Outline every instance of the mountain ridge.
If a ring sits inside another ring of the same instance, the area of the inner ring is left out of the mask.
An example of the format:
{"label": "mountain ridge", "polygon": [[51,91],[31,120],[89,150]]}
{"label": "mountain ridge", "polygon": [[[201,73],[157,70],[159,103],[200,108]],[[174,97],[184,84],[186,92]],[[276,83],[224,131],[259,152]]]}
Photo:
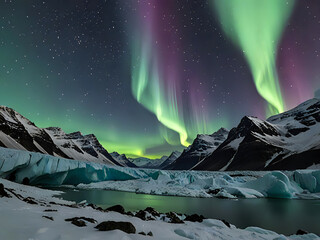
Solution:
{"label": "mountain ridge", "polygon": [[261,120],[257,118],[247,116],[243,117],[238,126],[232,129],[227,138],[212,154],[202,161],[203,162],[192,169],[196,170],[205,170],[218,171],[225,170],[229,171],[238,170],[290,170],[309,167],[320,164],[320,160],[315,156],[320,153],[320,99],[311,99],[290,110],[280,114],[270,117],[266,120]]}
{"label": "mountain ridge", "polygon": [[0,106],[0,146],[9,148],[32,151],[70,159],[80,160],[121,166],[102,146],[93,134],[85,135],[83,136],[80,131],[66,134],[60,127],[39,128],[32,122],[13,109],[5,106]]}

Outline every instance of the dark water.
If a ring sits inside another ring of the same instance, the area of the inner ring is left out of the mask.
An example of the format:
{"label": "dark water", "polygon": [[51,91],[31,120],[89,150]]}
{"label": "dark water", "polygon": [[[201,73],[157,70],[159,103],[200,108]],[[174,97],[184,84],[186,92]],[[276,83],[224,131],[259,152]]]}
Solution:
{"label": "dark water", "polygon": [[295,233],[299,228],[320,235],[320,200],[294,200],[272,199],[243,199],[235,200],[211,198],[197,198],[183,197],[161,196],[102,190],[80,190],[75,191],[71,189],[59,188],[65,193],[59,196],[66,200],[70,200],[78,202],[85,200],[89,203],[95,204],[103,208],[106,208],[118,204],[122,205],[128,211],[134,211],[144,209],[151,206],[160,212],[167,212],[172,211],[180,213],[191,214],[195,213],[203,215],[208,218],[220,219],[224,219],[240,228],[244,228],[250,226],[256,226],[282,233],[287,235]]}

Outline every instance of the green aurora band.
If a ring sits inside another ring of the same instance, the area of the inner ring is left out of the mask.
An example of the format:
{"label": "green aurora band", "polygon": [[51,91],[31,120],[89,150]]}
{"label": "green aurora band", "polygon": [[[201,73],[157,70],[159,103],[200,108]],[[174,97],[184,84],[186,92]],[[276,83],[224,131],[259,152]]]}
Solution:
{"label": "green aurora band", "polygon": [[[167,128],[179,134],[180,138],[180,143],[184,146],[189,146],[188,135],[183,119],[182,115],[179,111],[177,101],[176,92],[174,86],[166,91],[163,83],[160,79],[157,62],[155,54],[151,55],[151,51],[152,47],[151,42],[147,37],[141,41],[137,41],[134,45],[133,50],[132,85],[132,92],[137,101],[150,111],[154,113],[160,123]],[[165,132],[163,136],[169,144],[173,144]]]}
{"label": "green aurora band", "polygon": [[285,107],[280,88],[276,68],[276,55],[278,44],[284,28],[293,9],[295,0],[212,0],[213,4],[221,22],[222,27],[226,35],[237,45],[241,48],[250,67],[256,88],[258,92],[268,103],[267,115],[277,114],[283,112]]}

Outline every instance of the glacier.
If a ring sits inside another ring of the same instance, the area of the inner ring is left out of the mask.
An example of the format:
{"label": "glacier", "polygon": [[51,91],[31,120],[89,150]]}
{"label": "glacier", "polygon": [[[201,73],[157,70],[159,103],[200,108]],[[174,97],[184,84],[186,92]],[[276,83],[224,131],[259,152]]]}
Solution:
{"label": "glacier", "polygon": [[289,198],[320,199],[320,170],[270,171],[245,171],[223,172],[189,171],[178,171],[147,169],[139,169],[66,159],[43,154],[39,153],[5,148],[0,147],[0,177],[20,183],[26,182],[32,185],[55,186],[66,185],[72,187],[105,189],[127,191],[140,193],[166,195],[200,197],[243,198]]}

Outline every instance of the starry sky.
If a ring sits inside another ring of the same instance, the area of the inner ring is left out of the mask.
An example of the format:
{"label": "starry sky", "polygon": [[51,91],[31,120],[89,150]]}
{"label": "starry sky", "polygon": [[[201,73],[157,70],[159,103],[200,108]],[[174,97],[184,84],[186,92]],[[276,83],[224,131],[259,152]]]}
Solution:
{"label": "starry sky", "polygon": [[320,2],[312,0],[297,1],[291,0],[265,0],[261,1],[249,0],[240,1],[234,0],[59,0],[52,1],[45,0],[0,0],[0,104],[11,107],[41,127],[58,126],[67,132],[80,131],[84,134],[94,133],[109,152],[116,151],[132,156],[146,156],[155,158],[183,148],[189,145],[198,133],[212,133],[221,127],[230,128],[236,125],[244,115],[256,116],[264,119],[270,115],[285,111],[314,96],[314,92],[320,88]]}

